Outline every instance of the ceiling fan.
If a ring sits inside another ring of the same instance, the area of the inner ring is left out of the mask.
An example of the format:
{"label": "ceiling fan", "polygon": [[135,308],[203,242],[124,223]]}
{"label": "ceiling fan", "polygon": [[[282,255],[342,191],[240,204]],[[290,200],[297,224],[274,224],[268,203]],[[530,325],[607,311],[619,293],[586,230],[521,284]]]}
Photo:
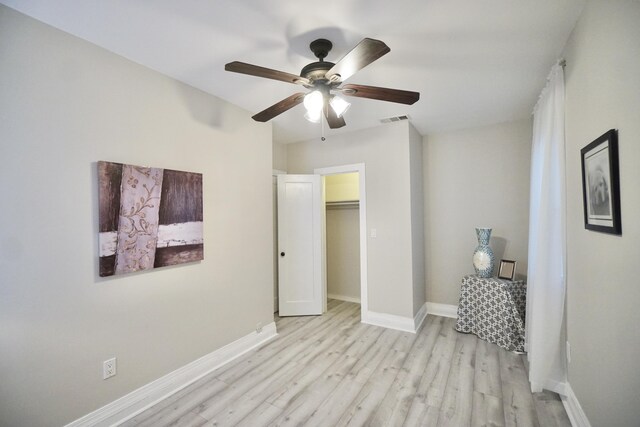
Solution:
{"label": "ceiling fan", "polygon": [[323,113],[330,128],[335,129],[346,125],[343,115],[350,104],[333,92],[348,96],[366,98],[410,105],[419,100],[420,93],[387,88],[352,84],[341,85],[347,79],[360,70],[389,52],[390,48],[380,40],[365,38],[335,64],[324,60],[333,46],[329,40],[317,39],[310,43],[310,49],[319,60],[306,65],[301,72],[297,75],[236,61],[225,64],[225,70],[245,74],[287,82],[300,85],[311,90],[307,93],[295,93],[251,117],[257,121],[266,122],[303,102],[307,111],[304,117],[313,122],[320,122]]}

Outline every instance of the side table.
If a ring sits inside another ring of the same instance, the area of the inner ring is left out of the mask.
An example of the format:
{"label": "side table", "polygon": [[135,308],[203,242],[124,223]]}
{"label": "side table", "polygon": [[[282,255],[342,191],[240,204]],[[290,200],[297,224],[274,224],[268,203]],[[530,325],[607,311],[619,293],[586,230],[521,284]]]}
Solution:
{"label": "side table", "polygon": [[481,278],[476,275],[469,275],[462,278],[461,294],[458,309],[458,317],[455,329],[460,332],[475,334],[480,338],[493,343],[509,351],[524,352],[524,324],[526,304],[526,284],[523,280],[514,281],[495,278]]}

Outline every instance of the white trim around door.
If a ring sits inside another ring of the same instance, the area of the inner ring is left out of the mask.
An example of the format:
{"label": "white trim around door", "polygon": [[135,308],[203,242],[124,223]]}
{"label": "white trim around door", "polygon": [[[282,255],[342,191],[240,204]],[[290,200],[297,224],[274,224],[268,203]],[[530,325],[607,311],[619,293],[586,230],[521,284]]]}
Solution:
{"label": "white trim around door", "polygon": [[360,300],[361,306],[361,321],[365,323],[368,317],[368,304],[367,265],[367,237],[366,208],[366,192],[365,163],[359,163],[357,164],[352,164],[314,169],[314,173],[323,176],[340,174],[357,172],[359,177],[359,209],[360,267],[361,289],[361,296]]}

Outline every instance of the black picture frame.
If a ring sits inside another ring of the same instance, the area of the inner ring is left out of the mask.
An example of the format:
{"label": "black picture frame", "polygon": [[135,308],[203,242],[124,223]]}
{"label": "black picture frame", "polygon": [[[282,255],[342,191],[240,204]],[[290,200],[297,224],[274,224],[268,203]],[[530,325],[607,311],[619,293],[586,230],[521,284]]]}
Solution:
{"label": "black picture frame", "polygon": [[500,279],[513,280],[515,276],[516,266],[516,261],[503,259],[500,263],[498,273],[498,278]]}
{"label": "black picture frame", "polygon": [[619,177],[618,140],[617,129],[611,129],[580,150],[581,152],[582,180],[584,217],[585,229],[617,235],[622,235],[621,223]]}

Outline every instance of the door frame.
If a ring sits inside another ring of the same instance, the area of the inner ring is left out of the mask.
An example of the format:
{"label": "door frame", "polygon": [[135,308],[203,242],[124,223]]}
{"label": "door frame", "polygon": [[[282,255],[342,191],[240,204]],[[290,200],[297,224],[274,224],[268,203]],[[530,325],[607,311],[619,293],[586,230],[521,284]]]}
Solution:
{"label": "door frame", "polygon": [[[367,242],[366,203],[366,194],[365,163],[357,163],[338,166],[319,168],[315,168],[313,173],[322,176],[333,175],[357,172],[359,175],[359,213],[360,267],[360,287],[361,293],[360,297],[361,303],[361,322],[365,322],[368,312],[368,292],[367,269]],[[323,238],[326,239],[326,230],[325,228]],[[324,245],[325,257],[326,260],[326,245]]]}
{"label": "door frame", "polygon": [[[272,219],[274,226],[273,232],[274,236],[274,245],[273,245],[275,249],[273,255],[274,272],[273,277],[274,281],[273,285],[274,293],[274,303],[273,305],[274,313],[278,311],[278,273],[279,275],[278,266],[278,252],[277,221],[277,178],[276,180],[276,192],[275,197],[274,206],[272,206],[272,212],[274,216]],[[279,175],[287,174],[287,172],[283,170],[276,169],[272,169],[272,180]]]}

